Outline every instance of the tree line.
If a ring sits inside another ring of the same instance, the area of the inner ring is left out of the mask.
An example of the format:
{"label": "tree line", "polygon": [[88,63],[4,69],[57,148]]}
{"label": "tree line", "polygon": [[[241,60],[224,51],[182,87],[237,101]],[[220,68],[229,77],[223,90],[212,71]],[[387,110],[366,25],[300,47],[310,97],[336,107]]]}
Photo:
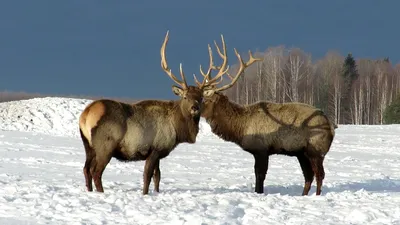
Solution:
{"label": "tree line", "polygon": [[[321,59],[313,60],[310,54],[298,48],[286,48],[282,46],[268,48],[265,52],[258,52],[254,55],[263,59],[263,60],[250,66],[231,89],[227,89],[226,93],[230,99],[240,104],[250,104],[258,101],[285,102],[303,102],[319,108],[326,112],[330,120],[336,124],[384,124],[384,111],[396,98],[399,94],[400,86],[400,64],[392,65],[390,58],[375,59],[359,58],[355,59],[351,53],[344,56],[334,51],[330,51]],[[0,95],[0,102],[27,99],[35,97],[47,97],[44,95],[35,93],[15,92],[2,91]],[[98,99],[102,97],[84,96],[58,96],[75,98]],[[137,99],[110,98],[130,103],[136,103]],[[238,64],[230,66],[230,74],[238,69]],[[229,78],[224,80],[228,82]]]}
{"label": "tree line", "polygon": [[[240,104],[250,104],[258,101],[285,102],[301,102],[315,106],[323,110],[335,124],[383,124],[383,117],[385,109],[396,97],[399,93],[400,87],[400,64],[392,65],[389,58],[373,59],[360,58],[355,59],[350,52],[346,57],[334,51],[330,51],[322,58],[313,61],[311,55],[298,48],[292,48],[288,49],[282,46],[268,48],[265,52],[257,52],[256,56],[264,59],[248,68],[240,78],[233,88],[226,91],[227,95],[234,101]],[[237,66],[233,65],[229,70],[237,70]]]}

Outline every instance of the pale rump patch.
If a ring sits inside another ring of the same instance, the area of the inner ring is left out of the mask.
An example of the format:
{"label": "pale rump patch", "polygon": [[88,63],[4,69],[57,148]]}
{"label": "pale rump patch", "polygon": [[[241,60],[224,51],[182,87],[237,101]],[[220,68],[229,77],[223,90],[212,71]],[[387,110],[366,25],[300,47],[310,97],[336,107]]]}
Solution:
{"label": "pale rump patch", "polygon": [[104,114],[105,112],[105,107],[103,103],[99,101],[95,101],[86,107],[86,108],[82,113],[80,117],[79,123],[80,129],[81,129],[83,134],[87,139],[90,145],[92,145],[91,134],[91,130],[96,126],[98,122]]}

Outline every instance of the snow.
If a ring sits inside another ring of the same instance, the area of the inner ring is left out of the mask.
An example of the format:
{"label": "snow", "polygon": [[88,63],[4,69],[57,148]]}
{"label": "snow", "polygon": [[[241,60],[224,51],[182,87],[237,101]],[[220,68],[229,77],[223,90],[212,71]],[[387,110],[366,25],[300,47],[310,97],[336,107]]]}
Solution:
{"label": "snow", "polygon": [[211,133],[210,128],[202,118],[197,143],[179,145],[169,156],[161,161],[161,177],[160,193],[151,192],[146,196],[142,195],[142,175],[144,162],[121,163],[113,158],[106,168],[103,177],[104,193],[86,192],[82,170],[85,158],[83,146],[78,135],[78,116],[90,100],[61,98],[39,98],[29,100],[0,103],[0,224],[207,224],[392,224],[400,224],[400,125],[350,126],[339,126],[333,145],[325,160],[325,178],[321,196],[315,196],[315,182],[308,196],[301,196],[304,180],[297,159],[285,156],[272,156],[265,184],[265,194],[254,194],[253,157],[233,144],[223,141]]}
{"label": "snow", "polygon": [[79,133],[79,128],[77,127],[77,123],[80,113],[92,100],[67,98],[56,98],[48,97],[46,98],[37,98],[25,100],[0,103],[0,128],[4,130],[23,131],[48,134],[58,136],[69,136],[78,137]]}

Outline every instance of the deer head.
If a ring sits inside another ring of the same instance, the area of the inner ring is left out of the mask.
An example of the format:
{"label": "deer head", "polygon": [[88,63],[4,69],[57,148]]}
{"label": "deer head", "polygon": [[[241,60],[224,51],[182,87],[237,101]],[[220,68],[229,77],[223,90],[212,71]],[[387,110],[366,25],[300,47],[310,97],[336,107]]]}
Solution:
{"label": "deer head", "polygon": [[203,92],[202,88],[195,86],[188,86],[185,77],[185,75],[182,68],[182,64],[180,64],[180,73],[182,80],[180,81],[172,72],[167,63],[165,50],[169,39],[169,31],[167,31],[165,38],[160,51],[161,55],[161,67],[174,82],[180,86],[173,85],[172,90],[174,94],[180,97],[180,102],[179,102],[181,110],[184,116],[188,116],[189,115],[193,117],[200,117],[202,99],[203,97]]}

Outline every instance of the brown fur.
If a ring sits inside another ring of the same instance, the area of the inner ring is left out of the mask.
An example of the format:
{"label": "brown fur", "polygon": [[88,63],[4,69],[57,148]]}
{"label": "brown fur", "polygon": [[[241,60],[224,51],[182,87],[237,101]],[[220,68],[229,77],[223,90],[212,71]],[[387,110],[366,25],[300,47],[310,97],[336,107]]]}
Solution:
{"label": "brown fur", "polygon": [[95,101],[88,105],[81,115],[79,120],[79,124],[81,136],[86,152],[86,160],[84,168],[87,190],[92,192],[92,178],[94,181],[97,191],[104,192],[101,179],[104,169],[113,156],[122,161],[131,161],[146,160],[144,172],[144,181],[143,194],[147,194],[151,178],[154,178],[155,191],[159,191],[160,174],[159,163],[160,159],[168,156],[173,149],[180,143],[195,143],[197,134],[199,129],[198,127],[202,98],[202,90],[197,87],[190,86],[186,89],[181,89],[173,85],[173,92],[180,96],[181,100],[173,101],[145,100],[132,105],[124,103],[105,99]]}
{"label": "brown fur", "polygon": [[325,156],[329,150],[335,134],[335,126],[327,118],[322,111],[306,104],[298,103],[285,103],[281,104],[266,102],[259,102],[254,104],[243,106],[230,102],[226,96],[220,93],[210,90],[205,96],[202,115],[210,125],[213,133],[225,140],[235,143],[255,157],[256,193],[263,193],[263,185],[268,168],[268,160],[270,155],[275,154],[281,154],[297,157],[303,172],[305,180],[303,195],[308,195],[315,174],[317,183],[317,190],[316,194],[320,196],[322,183],[324,176],[323,161]]}

